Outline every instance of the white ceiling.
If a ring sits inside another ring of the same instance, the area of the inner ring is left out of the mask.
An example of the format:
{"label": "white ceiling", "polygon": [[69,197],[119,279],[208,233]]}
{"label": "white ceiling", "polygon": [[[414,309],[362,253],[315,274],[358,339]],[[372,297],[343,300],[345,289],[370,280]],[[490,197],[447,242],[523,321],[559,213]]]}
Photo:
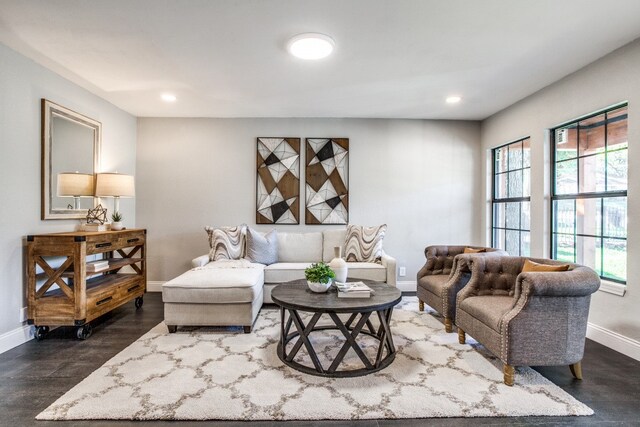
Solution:
{"label": "white ceiling", "polygon": [[[200,0],[0,0],[0,42],[31,58],[137,116],[188,117],[358,117],[397,118],[483,119],[640,36],[640,1],[636,0],[324,0],[252,0],[222,1]],[[322,32],[336,40],[335,53],[322,61],[304,61],[291,57],[284,48],[289,37],[304,32]],[[459,105],[445,105],[445,96],[459,93],[464,99]],[[162,92],[176,93],[178,101],[170,105],[158,98]]]}

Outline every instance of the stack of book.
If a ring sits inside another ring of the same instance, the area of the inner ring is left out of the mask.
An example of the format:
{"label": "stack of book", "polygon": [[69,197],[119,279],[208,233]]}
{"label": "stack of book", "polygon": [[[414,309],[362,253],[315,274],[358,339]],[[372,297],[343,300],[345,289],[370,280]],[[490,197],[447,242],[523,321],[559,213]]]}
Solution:
{"label": "stack of book", "polygon": [[80,231],[97,232],[101,232],[109,230],[107,224],[102,224],[94,223],[90,224],[86,223],[82,223],[79,227]]}
{"label": "stack of book", "polygon": [[338,291],[338,298],[368,298],[375,293],[372,289],[362,282],[335,282],[335,285]]}
{"label": "stack of book", "polygon": [[88,262],[86,266],[86,269],[87,273],[95,273],[103,271],[108,269],[109,267],[109,262],[106,260],[100,260],[98,261]]}

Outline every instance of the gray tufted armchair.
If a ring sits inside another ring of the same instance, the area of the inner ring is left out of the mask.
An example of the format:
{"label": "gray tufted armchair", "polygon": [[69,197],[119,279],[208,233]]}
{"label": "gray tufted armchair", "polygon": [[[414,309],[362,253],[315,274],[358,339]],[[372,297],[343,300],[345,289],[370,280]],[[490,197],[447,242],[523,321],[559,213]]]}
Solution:
{"label": "gray tufted armchair", "polygon": [[[417,274],[417,293],[420,311],[423,311],[425,302],[444,317],[445,327],[446,332],[452,332],[452,327],[455,315],[456,294],[468,281],[470,277],[470,270],[466,267],[465,260],[472,255],[484,256],[501,255],[508,255],[504,251],[492,248],[460,245],[456,246],[434,245],[425,248],[426,263]],[[473,254],[463,254],[465,248],[479,249],[485,252]]]}
{"label": "gray tufted armchair", "polygon": [[538,263],[556,265],[564,263],[552,260],[517,257],[470,257],[471,275],[468,284],[457,294],[456,320],[460,344],[465,342],[466,331],[504,363],[504,384],[514,385],[514,366],[535,366],[568,365],[576,378],[581,379],[582,375],[580,362],[583,356],[590,301],[590,296],[599,288],[600,278],[591,268],[571,263],[568,271],[558,272],[521,272],[526,258]]}

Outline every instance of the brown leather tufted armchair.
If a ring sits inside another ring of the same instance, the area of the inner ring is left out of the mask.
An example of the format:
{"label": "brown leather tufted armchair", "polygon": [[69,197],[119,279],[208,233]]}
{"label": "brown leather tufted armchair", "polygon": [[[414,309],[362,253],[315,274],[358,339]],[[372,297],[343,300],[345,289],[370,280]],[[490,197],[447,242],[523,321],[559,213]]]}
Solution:
{"label": "brown leather tufted armchair", "polygon": [[[445,317],[445,332],[452,332],[452,327],[455,315],[456,294],[468,281],[470,277],[470,270],[466,267],[465,260],[468,256],[507,255],[504,251],[492,248],[463,245],[456,246],[434,245],[425,248],[426,263],[417,274],[417,295],[419,299],[420,311],[424,311],[424,302]],[[463,254],[465,247],[476,249],[482,249],[486,252],[472,254]]]}
{"label": "brown leather tufted armchair", "polygon": [[568,365],[576,378],[581,379],[582,375],[580,362],[583,357],[590,297],[600,286],[600,278],[591,268],[570,263],[570,270],[561,272],[521,272],[526,258],[538,263],[556,265],[564,263],[552,260],[502,256],[498,257],[472,257],[467,261],[472,274],[467,284],[457,295],[456,318],[460,343],[464,345],[467,332],[504,363],[504,384],[514,385],[514,366],[535,366]]}

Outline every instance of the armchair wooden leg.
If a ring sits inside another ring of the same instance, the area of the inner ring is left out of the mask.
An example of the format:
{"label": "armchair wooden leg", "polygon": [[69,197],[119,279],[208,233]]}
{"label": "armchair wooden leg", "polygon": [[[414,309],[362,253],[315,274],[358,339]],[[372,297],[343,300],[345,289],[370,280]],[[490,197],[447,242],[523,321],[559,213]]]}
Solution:
{"label": "armchair wooden leg", "polygon": [[574,364],[570,365],[570,368],[571,372],[576,379],[580,380],[584,379],[583,378],[582,374],[581,361]]}
{"label": "armchair wooden leg", "polygon": [[514,382],[515,370],[513,366],[506,364],[505,363],[503,367],[504,379],[504,383],[508,386],[513,386]]}
{"label": "armchair wooden leg", "polygon": [[424,302],[421,300],[419,300],[419,310],[420,312],[424,311]]}
{"label": "armchair wooden leg", "polygon": [[460,328],[458,328],[458,335],[459,343],[461,344],[465,344],[466,342],[466,336],[464,331]]}
{"label": "armchair wooden leg", "polygon": [[447,333],[451,333],[452,331],[452,321],[450,318],[446,318],[445,316],[444,322],[445,326],[445,330]]}

